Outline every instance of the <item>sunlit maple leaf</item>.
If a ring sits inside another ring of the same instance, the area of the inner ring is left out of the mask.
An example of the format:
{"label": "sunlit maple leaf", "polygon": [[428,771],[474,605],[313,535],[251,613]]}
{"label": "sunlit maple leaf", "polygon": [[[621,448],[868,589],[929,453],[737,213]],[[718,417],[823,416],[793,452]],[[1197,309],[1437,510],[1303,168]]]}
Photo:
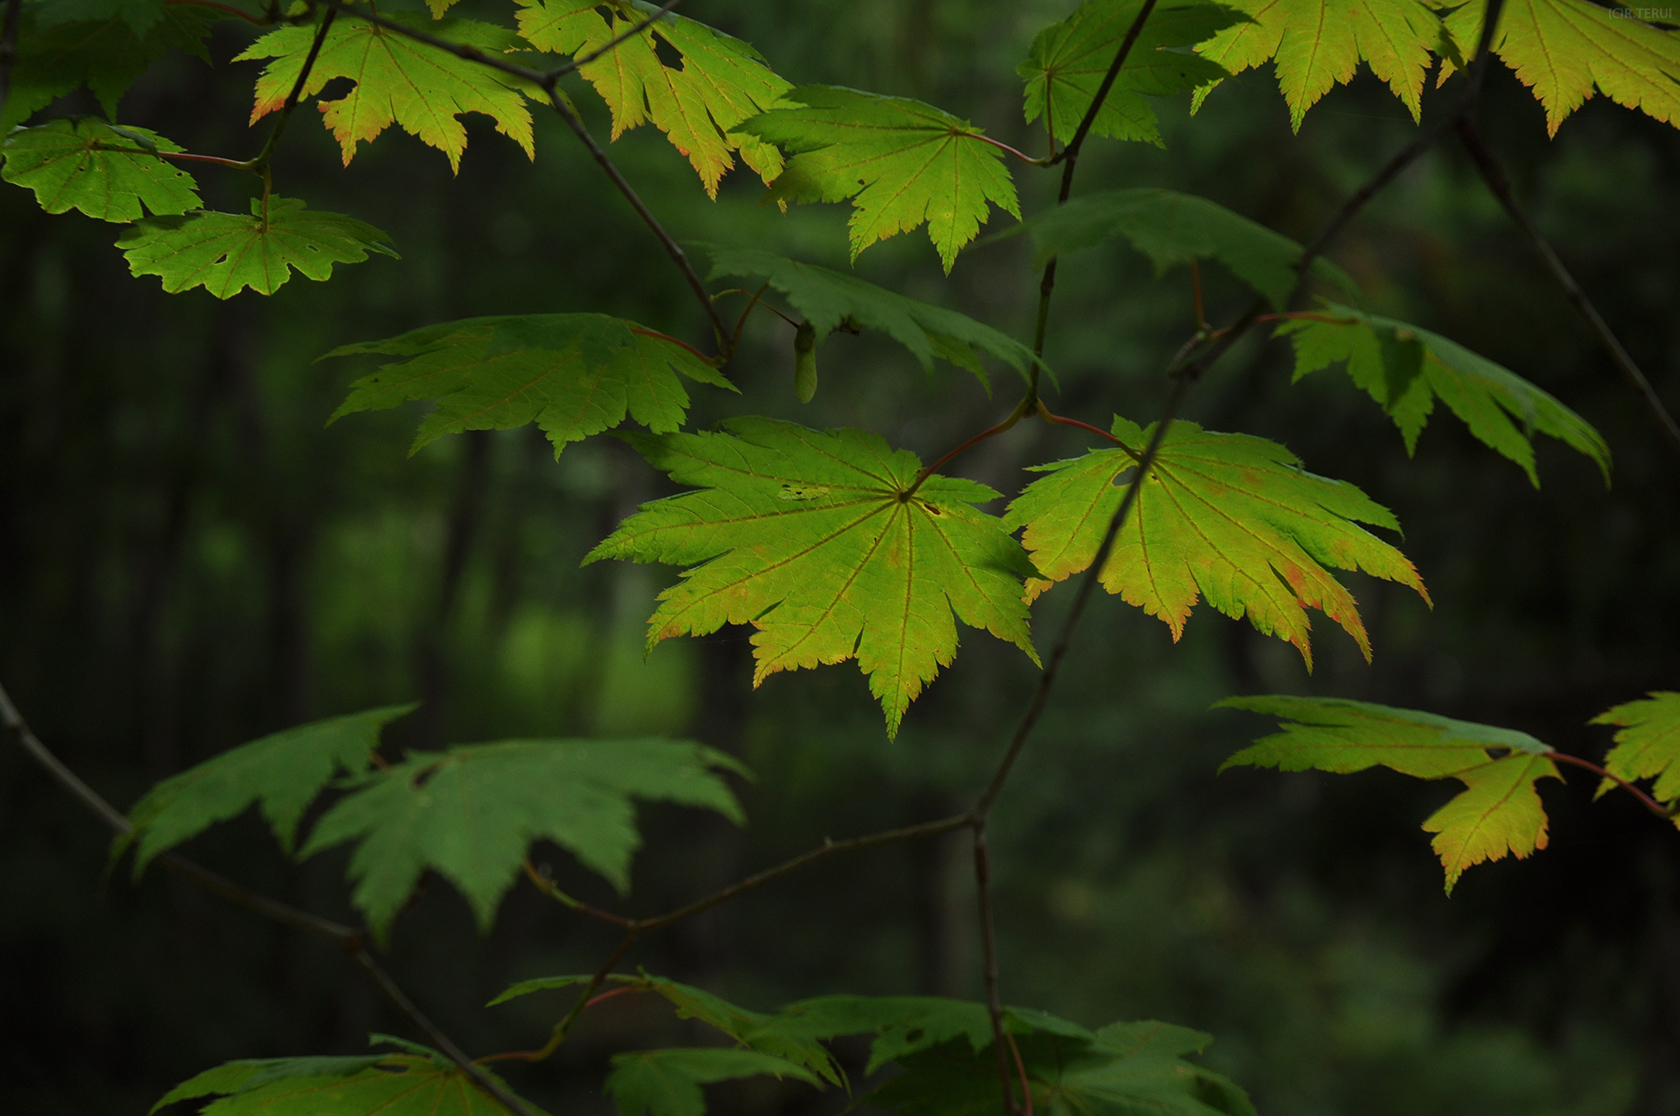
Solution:
{"label": "sunlit maple leaf", "polygon": [[[1598,91],[1624,107],[1640,110],[1660,121],[1680,126],[1680,31],[1657,28],[1636,17],[1659,9],[1614,9],[1578,0],[1506,0],[1492,43],[1493,52],[1511,67],[1545,108],[1548,134],[1555,134],[1562,121]],[[1481,37],[1486,4],[1467,3],[1446,17],[1446,25],[1468,55],[1472,54]],[[1455,69],[1448,59],[1439,78],[1443,82]]]}
{"label": "sunlit maple leaf", "polygon": [[1611,464],[1609,447],[1596,429],[1554,397],[1504,367],[1444,337],[1410,324],[1327,302],[1323,316],[1281,323],[1276,334],[1290,336],[1296,351],[1295,379],[1344,361],[1351,379],[1385,409],[1400,429],[1410,455],[1438,398],[1466,424],[1473,436],[1520,466],[1538,489],[1533,439],[1537,432],[1559,439],[1597,463],[1608,486]]}
{"label": "sunlit maple leaf", "polygon": [[0,148],[5,157],[4,180],[33,190],[41,207],[48,213],[61,213],[73,208],[98,219],[128,223],[139,219],[148,211],[155,215],[179,215],[201,207],[193,177],[159,156],[158,152],[180,152],[180,146],[146,129],[117,126],[86,117],[57,119],[41,126],[12,131]]}
{"label": "sunlit maple leaf", "polygon": [[[356,84],[344,97],[318,104],[325,124],[339,142],[347,166],[361,142],[372,140],[393,123],[444,153],[456,171],[468,137],[459,116],[471,112],[491,116],[497,131],[514,140],[529,156],[533,154],[532,121],[523,96],[496,70],[424,44],[370,22],[343,17],[332,25],[302,90],[303,97],[315,96],[333,79],[348,78]],[[269,32],[236,57],[235,61],[273,59],[258,77],[251,123],[281,108],[294,87],[317,30],[312,25],[302,24]],[[477,21],[453,20],[434,23],[419,17],[385,16],[389,19],[491,54],[500,54],[517,43],[512,31]]]}
{"label": "sunlit maple leaf", "polygon": [[1510,854],[1520,859],[1547,845],[1547,818],[1535,786],[1539,778],[1561,778],[1545,744],[1526,733],[1347,699],[1274,696],[1231,698],[1218,704],[1280,718],[1280,731],[1231,756],[1223,766],[1250,765],[1293,771],[1316,769],[1345,774],[1380,765],[1420,779],[1457,778],[1467,787],[1422,823],[1425,830],[1436,834],[1431,844],[1446,870],[1446,890],[1449,895],[1465,868]]}
{"label": "sunlit maple leaf", "polygon": [[[607,103],[613,117],[613,139],[650,120],[693,165],[709,195],[715,197],[720,178],[733,167],[736,154],[768,183],[783,169],[780,153],[755,137],[734,132],[737,125],[773,105],[790,87],[749,44],[675,13],[665,13],[645,32],[626,39],[579,70]],[[576,57],[595,52],[632,29],[657,10],[651,5],[609,0],[522,0],[518,18],[521,35],[538,49]],[[665,65],[655,41],[674,53],[680,65]]]}
{"label": "sunlit maple leaf", "polygon": [[133,275],[158,275],[166,292],[177,293],[201,285],[215,297],[226,299],[248,287],[264,295],[271,294],[288,280],[293,269],[318,282],[328,278],[335,264],[365,261],[370,251],[395,257],[388,235],[366,223],[341,214],[308,211],[302,200],[275,197],[251,200],[252,216],[200,210],[183,217],[152,218],[134,225],[116,244],[124,253]]}
{"label": "sunlit maple leaf", "polygon": [[[1172,0],[1155,5],[1091,126],[1093,135],[1161,144],[1157,117],[1149,99],[1192,90],[1227,76],[1224,69],[1204,56],[1169,48],[1189,47],[1244,18],[1230,8],[1191,0]],[[1072,139],[1142,4],[1142,0],[1088,0],[1065,20],[1044,29],[1035,37],[1026,60],[1016,70],[1026,82],[1024,111],[1029,124],[1045,115],[1047,127],[1061,144]]]}
{"label": "sunlit maple leaf", "polygon": [[[1253,20],[1224,29],[1196,48],[1197,53],[1235,75],[1274,58],[1277,80],[1289,108],[1292,127],[1298,131],[1307,110],[1335,85],[1350,82],[1362,60],[1394,93],[1417,120],[1421,113],[1421,89],[1434,54],[1455,51],[1441,18],[1422,0],[1221,0]],[[1199,107],[1212,85],[1200,89],[1194,103]]]}
{"label": "sunlit maple leaf", "polygon": [[626,436],[655,467],[698,490],[646,504],[587,556],[586,561],[614,558],[688,566],[678,583],[665,591],[650,621],[649,646],[675,635],[704,635],[729,622],[754,626],[755,686],[771,673],[857,659],[894,735],[908,705],[955,654],[958,640],[953,616],[1019,646],[1034,658],[1020,580],[1035,573],[1025,554],[997,520],[972,508],[999,495],[976,482],[934,475],[908,497],[921,463],[909,451],[893,451],[877,436],[851,429],[823,432],[762,417],[729,420],[721,433]]}
{"label": "sunlit maple leaf", "polygon": [[773,186],[771,196],[795,201],[852,202],[854,210],[849,224],[852,259],[874,242],[926,225],[947,273],[962,246],[974,238],[993,204],[1019,219],[1016,191],[1000,149],[986,140],[981,129],[933,106],[917,101],[828,86],[801,86],[787,93],[782,106],[749,120],[739,128],[795,154]]}
{"label": "sunlit maple leaf", "polygon": [[[1309,607],[1318,609],[1340,624],[1370,659],[1369,641],[1352,595],[1324,567],[1358,570],[1409,586],[1429,600],[1416,568],[1398,551],[1358,526],[1362,522],[1398,531],[1394,516],[1352,485],[1307,473],[1284,446],[1248,435],[1213,433],[1181,420],[1168,431],[1147,483],[1134,503],[1100,577],[1106,589],[1164,621],[1177,641],[1195,604],[1202,595],[1218,610],[1295,645],[1311,669]],[[1028,486],[1010,506],[1004,521],[1011,529],[1025,527],[1023,542],[1044,577],[1028,583],[1029,600],[1057,582],[1088,568],[1135,472],[1137,457],[1154,433],[1116,416],[1112,432],[1126,448],[1097,449],[1075,459],[1034,467],[1048,475]]]}
{"label": "sunlit maple leaf", "polygon": [[[1680,801],[1680,693],[1653,691],[1647,698],[1618,705],[1593,719],[1592,724],[1621,726],[1614,738],[1616,743],[1606,757],[1604,767],[1614,775],[1629,782],[1653,778],[1652,795],[1672,811]],[[1599,790],[1600,795],[1615,785],[1607,779]],[[1676,816],[1676,825],[1680,827],[1680,816]]]}

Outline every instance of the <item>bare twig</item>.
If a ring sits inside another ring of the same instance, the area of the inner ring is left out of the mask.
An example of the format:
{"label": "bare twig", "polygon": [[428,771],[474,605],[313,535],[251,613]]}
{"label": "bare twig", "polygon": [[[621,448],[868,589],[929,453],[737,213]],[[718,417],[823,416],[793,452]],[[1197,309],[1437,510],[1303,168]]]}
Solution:
{"label": "bare twig", "polygon": [[[518,1116],[538,1116],[535,1111],[470,1060],[402,991],[365,948],[365,933],[298,909],[245,888],[172,852],[160,855],[156,861],[186,879],[241,906],[282,923],[345,945],[354,960],[365,970],[388,1000],[485,1091]],[[131,822],[57,758],[37,737],[14,704],[8,692],[0,684],[0,722],[46,772],[116,833],[125,835],[134,831]]]}
{"label": "bare twig", "polygon": [[[977,814],[971,826],[978,912],[981,929],[984,984],[987,1006],[993,1030],[993,1042],[1004,1109],[1011,1114],[1021,1114],[1020,1105],[1014,1095],[1010,1065],[1005,1049],[1007,1037],[1004,1027],[999,984],[999,968],[991,897],[989,855],[984,814]],[[1026,1088],[1024,1074],[1021,1085]]]}
{"label": "bare twig", "polygon": [[1680,451],[1680,426],[1644,374],[1528,214],[1516,201],[1509,178],[1483,141],[1471,116],[1463,114],[1456,122],[1460,138],[1487,186],[1540,257],[1567,300],[1586,322],[1595,337],[1629,386],[1641,400],[1671,445]]}
{"label": "bare twig", "polygon": [[267,179],[266,172],[274,151],[287,124],[302,96],[306,84],[330,30],[340,9],[338,0],[329,0],[326,12],[316,31],[303,65],[294,84],[280,110],[267,140],[259,153],[247,166],[265,177],[265,198]]}

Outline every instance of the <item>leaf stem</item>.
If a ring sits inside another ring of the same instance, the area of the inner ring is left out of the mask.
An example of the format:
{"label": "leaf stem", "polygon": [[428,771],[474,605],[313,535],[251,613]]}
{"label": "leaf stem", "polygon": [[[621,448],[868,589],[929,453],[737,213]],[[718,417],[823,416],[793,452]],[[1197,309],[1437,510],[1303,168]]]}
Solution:
{"label": "leaf stem", "polygon": [[1675,816],[1673,812],[1637,786],[1591,761],[1562,752],[1552,751],[1545,753],[1549,758],[1584,769],[1617,784],[1623,789],[1636,798],[1647,811],[1665,820],[1673,820]]}
{"label": "leaf stem", "polygon": [[1029,1081],[1019,1049],[1013,1035],[1005,1032],[1004,1036],[1010,1048],[1021,1085],[1023,1099],[1022,1103],[1023,1111],[1023,1116],[1034,1116],[1034,1108]]}
{"label": "leaf stem", "polygon": [[651,337],[672,343],[688,351],[701,361],[712,367],[718,366],[722,361],[716,356],[709,356],[688,342],[662,332],[638,326],[630,326],[629,330],[632,334]]}
{"label": "leaf stem", "polygon": [[1011,429],[1028,411],[1028,400],[1035,397],[1029,391],[1006,418],[997,424],[971,437],[924,468],[916,477],[910,487],[899,495],[899,501],[904,504],[911,499],[927,479],[942,466],[969,449],[983,441]]}
{"label": "leaf stem", "polygon": [[1111,433],[1091,424],[1076,419],[1052,414],[1040,398],[1037,404],[1037,414],[1046,421],[1056,424],[1065,425],[1085,430],[1107,440],[1120,448],[1136,460],[1139,456],[1137,452]]}
{"label": "leaf stem", "polygon": [[1599,343],[1629,386],[1640,399],[1670,444],[1680,451],[1680,426],[1644,374],[1528,214],[1517,203],[1508,176],[1483,141],[1471,115],[1461,114],[1456,120],[1459,136],[1486,185],[1539,256],[1569,303],[1585,321]]}
{"label": "leaf stem", "polygon": [[1050,157],[1040,158],[1035,158],[1006,143],[979,132],[963,132],[964,137],[976,139],[995,147],[1015,157],[1024,162],[1037,166],[1051,166],[1053,161]]}

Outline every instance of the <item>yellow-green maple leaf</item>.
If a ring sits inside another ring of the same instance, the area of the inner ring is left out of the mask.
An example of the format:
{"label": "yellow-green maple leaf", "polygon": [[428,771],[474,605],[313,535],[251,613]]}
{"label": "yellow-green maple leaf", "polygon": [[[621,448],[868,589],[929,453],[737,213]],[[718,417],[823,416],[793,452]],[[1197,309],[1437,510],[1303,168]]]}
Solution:
{"label": "yellow-green maple leaf", "polygon": [[[1279,85],[1290,110],[1292,127],[1298,131],[1307,110],[1335,85],[1349,82],[1363,60],[1418,120],[1422,87],[1434,53],[1449,48],[1443,23],[1423,0],[1220,0],[1254,20],[1226,28],[1197,47],[1196,52],[1234,75],[1273,59]],[[1213,85],[1199,89],[1193,104],[1198,107]]]}
{"label": "yellow-green maple leaf", "polygon": [[[1662,122],[1680,126],[1680,31],[1663,30],[1632,17],[1638,9],[1613,10],[1580,0],[1506,0],[1492,43],[1493,52],[1515,70],[1518,79],[1531,89],[1546,111],[1548,134],[1554,135],[1563,120],[1594,94],[1595,88],[1622,106],[1640,110]],[[1445,23],[1468,56],[1480,40],[1486,6],[1472,1],[1450,13]],[[1442,66],[1441,82],[1454,71],[1450,61]]]}
{"label": "yellow-green maple leaf", "polygon": [[[627,38],[579,70],[607,103],[613,119],[612,138],[651,121],[693,165],[709,195],[715,197],[721,177],[733,168],[735,154],[768,183],[783,169],[779,151],[755,137],[734,132],[737,125],[773,105],[789,87],[750,45],[696,21],[667,12],[645,32]],[[586,0],[520,0],[519,33],[537,49],[576,57],[594,52],[635,27],[656,9],[644,4],[590,2]],[[655,36],[678,55],[681,66],[666,66],[655,47]]]}
{"label": "yellow-green maple leaf", "polygon": [[[491,116],[498,131],[516,142],[530,157],[533,153],[532,121],[523,96],[496,70],[432,47],[364,20],[342,19],[333,24],[301,93],[313,97],[335,78],[350,78],[356,86],[342,98],[319,104],[325,124],[339,142],[347,166],[361,142],[372,140],[393,123],[444,153],[456,171],[468,137],[459,116],[470,111]],[[277,29],[253,43],[236,60],[273,59],[258,78],[251,122],[281,108],[297,80],[315,35],[315,27],[302,25]],[[386,17],[495,55],[515,43],[512,31],[475,21],[453,20],[435,24],[417,18]]]}
{"label": "yellow-green maple leaf", "polygon": [[919,101],[827,86],[801,86],[787,94],[783,105],[746,122],[741,129],[795,154],[772,188],[772,198],[800,201],[852,202],[854,209],[849,225],[852,259],[872,243],[925,224],[948,273],[960,248],[975,236],[993,204],[1020,219],[1016,191],[1000,149],[984,138],[983,130],[940,109]]}
{"label": "yellow-green maple leaf", "polygon": [[1420,779],[1458,778],[1467,787],[1422,823],[1424,830],[1436,834],[1431,844],[1446,870],[1446,889],[1449,895],[1465,868],[1511,854],[1521,859],[1548,845],[1547,818],[1535,785],[1540,778],[1560,778],[1548,746],[1526,733],[1414,711],[1342,699],[1270,695],[1226,700],[1218,704],[1279,717],[1280,731],[1231,756],[1222,767],[1249,765],[1292,771],[1314,769],[1345,774],[1380,765]]}
{"label": "yellow-green maple leaf", "polygon": [[755,686],[773,673],[856,659],[885,711],[889,733],[895,733],[909,704],[956,653],[956,617],[1021,647],[1034,659],[1021,580],[1034,574],[1033,565],[997,519],[973,509],[999,494],[976,482],[934,475],[908,497],[922,465],[909,451],[893,451],[875,435],[848,429],[823,432],[767,418],[745,417],[725,422],[723,432],[626,437],[656,467],[698,490],[647,504],[587,556],[586,562],[614,558],[686,566],[680,581],[664,592],[650,621],[649,646],[676,635],[705,635],[730,622],[754,626]]}
{"label": "yellow-green maple leaf", "polygon": [[[1672,809],[1680,800],[1680,693],[1653,691],[1646,698],[1618,705],[1595,718],[1589,723],[1621,726],[1614,738],[1616,744],[1607,755],[1604,766],[1608,772],[1629,782],[1653,777],[1652,796]],[[1600,795],[1615,784],[1606,779],[1599,791]]]}
{"label": "yellow-green maple leaf", "polygon": [[[1167,623],[1176,641],[1200,596],[1231,618],[1246,617],[1257,630],[1293,643],[1311,669],[1310,620],[1305,609],[1314,607],[1340,623],[1370,659],[1370,644],[1353,597],[1324,567],[1354,569],[1407,585],[1429,600],[1416,568],[1400,552],[1357,526],[1361,522],[1399,530],[1392,514],[1352,485],[1306,473],[1286,447],[1253,436],[1207,432],[1194,423],[1178,422],[1169,430],[1145,487],[1137,498],[1100,577],[1105,588]],[[1048,475],[1028,486],[1010,506],[1004,522],[1012,529],[1025,526],[1023,542],[1043,576],[1028,583],[1028,598],[1089,567],[1135,472],[1136,456],[1153,433],[1116,416],[1112,432],[1126,448],[1096,449],[1079,458],[1034,467]]]}

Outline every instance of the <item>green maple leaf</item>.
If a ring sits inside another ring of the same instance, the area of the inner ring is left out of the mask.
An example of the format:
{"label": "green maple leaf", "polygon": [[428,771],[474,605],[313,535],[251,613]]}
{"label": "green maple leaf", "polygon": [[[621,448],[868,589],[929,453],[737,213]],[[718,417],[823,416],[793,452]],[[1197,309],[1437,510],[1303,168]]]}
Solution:
{"label": "green maple leaf", "polygon": [[[456,171],[468,139],[459,115],[471,112],[491,116],[496,128],[533,157],[532,121],[522,93],[511,85],[517,80],[477,63],[437,49],[363,20],[343,19],[332,25],[301,93],[314,97],[333,79],[348,78],[356,85],[340,99],[319,103],[325,125],[340,143],[344,164],[349,165],[360,142],[371,141],[393,123],[445,154]],[[269,32],[236,57],[234,61],[272,59],[257,80],[251,123],[281,108],[296,83],[317,31],[312,25],[300,24]],[[466,19],[432,23],[422,18],[397,15],[383,17],[497,56],[515,45],[515,35],[505,28]]]}
{"label": "green maple leaf", "polygon": [[628,415],[657,433],[678,429],[690,402],[678,375],[735,391],[729,381],[686,346],[625,320],[598,314],[552,314],[475,318],[422,328],[390,339],[342,346],[322,358],[374,353],[405,357],[358,381],[329,421],[360,411],[387,409],[414,400],[436,400],[439,406],[422,424],[410,449],[411,454],[443,434],[480,429],[507,429],[535,421],[548,435],[558,455],[565,445],[622,423]]}
{"label": "green maple leaf", "polygon": [[823,431],[751,416],[728,421],[720,433],[626,436],[655,467],[700,490],[647,504],[585,558],[585,563],[610,558],[688,566],[678,583],[665,591],[650,621],[649,646],[681,634],[705,635],[728,623],[754,625],[755,686],[772,673],[856,659],[885,713],[889,735],[895,735],[906,707],[955,655],[958,637],[952,615],[1021,647],[1035,662],[1019,580],[1035,570],[997,520],[972,508],[999,495],[976,482],[934,475],[910,498],[905,497],[921,468],[918,458],[860,430]]}
{"label": "green maple leaf", "polygon": [[137,223],[117,241],[134,276],[158,275],[167,293],[178,293],[201,285],[214,296],[226,300],[247,287],[269,296],[289,279],[293,268],[312,280],[326,281],[336,263],[363,262],[370,251],[397,257],[386,234],[364,222],[341,214],[307,211],[304,201],[273,196],[251,201],[252,216],[202,210],[182,217],[159,217]]}
{"label": "green maple leaf", "polygon": [[[1149,99],[1192,90],[1227,76],[1224,69],[1201,55],[1170,49],[1191,46],[1245,18],[1229,8],[1195,0],[1169,0],[1156,6],[1130,51],[1091,127],[1093,135],[1162,144],[1157,118]],[[1142,0],[1087,0],[1068,18],[1041,31],[1034,39],[1027,59],[1016,70],[1025,81],[1025,115],[1028,123],[1047,115],[1047,127],[1062,144],[1072,139],[1142,4]]]}
{"label": "green maple leaf", "polygon": [[[606,101],[613,117],[613,139],[650,120],[693,165],[709,195],[715,198],[720,178],[733,167],[736,153],[768,183],[783,169],[780,153],[760,140],[734,131],[738,125],[773,105],[790,87],[749,44],[675,13],[665,13],[647,32],[627,39],[579,71]],[[651,4],[592,0],[520,0],[520,34],[540,50],[576,56],[596,51],[658,10]],[[668,66],[661,60],[654,38],[666,45],[679,58],[680,66]]]}
{"label": "green maple leaf", "polygon": [[531,841],[552,839],[622,892],[628,889],[630,859],[640,844],[632,798],[712,809],[738,823],[743,820],[738,803],[717,770],[744,771],[730,756],[695,744],[654,739],[504,741],[452,748],[443,753],[415,753],[402,763],[352,779],[353,793],[338,803],[317,824],[299,855],[306,857],[351,840],[359,841],[348,871],[356,885],[352,898],[376,934],[382,936],[426,869],[434,869],[464,893],[482,929],[488,931],[500,901],[513,882]]}
{"label": "green maple leaf", "polygon": [[9,94],[0,117],[1,135],[59,98],[87,85],[107,115],[114,118],[122,95],[156,61],[173,50],[182,50],[209,61],[204,43],[213,24],[229,14],[210,7],[181,5],[142,7],[134,5],[74,4],[56,0],[31,6],[18,35]]}
{"label": "green maple leaf", "polygon": [[797,201],[852,202],[854,209],[849,225],[852,259],[872,243],[927,224],[929,235],[948,273],[960,248],[975,236],[993,204],[1019,219],[1015,187],[998,148],[985,140],[982,129],[923,102],[827,86],[801,86],[787,93],[783,105],[743,123],[740,129],[795,154],[772,187],[771,197]]}
{"label": "green maple leaf", "polygon": [[[1416,122],[1420,117],[1422,84],[1436,52],[1450,56],[1458,51],[1445,24],[1424,0],[1364,0],[1343,4],[1330,0],[1222,0],[1253,20],[1226,28],[1196,48],[1198,54],[1235,75],[1274,58],[1278,83],[1290,110],[1292,128],[1298,131],[1307,110],[1335,85],[1349,83],[1363,60],[1406,106]],[[1213,85],[1200,89],[1193,104],[1198,108]]]}
{"label": "green maple leaf", "polygon": [[1547,845],[1547,819],[1534,783],[1545,777],[1560,778],[1547,746],[1527,733],[1346,699],[1261,696],[1229,699],[1218,705],[1271,715],[1283,721],[1280,731],[1231,756],[1221,768],[1236,765],[1266,766],[1291,771],[1315,769],[1345,774],[1380,765],[1420,779],[1458,778],[1467,788],[1425,821],[1422,828],[1436,835],[1431,843],[1446,870],[1446,892],[1450,893],[1466,867],[1512,854],[1520,859]]}
{"label": "green maple leaf", "polygon": [[128,813],[134,830],[113,842],[113,860],[135,844],[134,876],[137,880],[153,857],[188,840],[215,823],[235,817],[257,803],[284,850],[290,853],[304,811],[340,770],[354,775],[369,768],[383,726],[417,708],[411,705],[385,707],[319,721],[278,732],[233,748],[155,785]]}
{"label": "green maple leaf", "polygon": [[33,190],[41,207],[48,213],[62,213],[73,208],[100,220],[131,223],[146,213],[176,216],[201,207],[193,177],[158,156],[158,152],[180,152],[179,146],[153,132],[139,128],[113,126],[92,118],[60,118],[42,126],[15,130],[0,147],[5,157],[4,180]]}
{"label": "green maple leaf", "polygon": [[[1614,738],[1616,744],[1607,755],[1604,767],[1611,773],[1628,782],[1655,778],[1652,795],[1672,810],[1680,797],[1680,693],[1652,691],[1646,699],[1621,704],[1594,718],[1590,723],[1621,726]],[[1601,795],[1615,784],[1606,779],[1597,792]]]}
{"label": "green maple leaf", "polygon": [[[1150,1022],[1116,1024],[1079,1036],[1051,1033],[1028,1034],[1013,1041],[1032,1095],[1033,1111],[1109,1116],[1252,1116],[1255,1110],[1244,1093],[1223,1077],[1183,1058],[1206,1047],[1210,1036],[1173,1025]],[[961,1042],[952,1042],[899,1060],[906,1072],[874,1090],[868,1098],[872,1105],[891,1109],[899,1116],[1002,1116],[996,1054]]]}
{"label": "green maple leaf", "polygon": [[[1100,577],[1105,588],[1167,623],[1176,642],[1200,596],[1220,611],[1294,644],[1312,669],[1308,607],[1321,610],[1354,638],[1368,660],[1372,650],[1353,597],[1324,567],[1357,570],[1409,586],[1429,600],[1415,567],[1398,551],[1358,526],[1360,522],[1398,531],[1394,516],[1352,485],[1307,473],[1285,446],[1247,435],[1214,433],[1182,420],[1169,429],[1148,481],[1134,503]],[[1023,541],[1043,577],[1028,583],[1029,600],[1057,582],[1088,568],[1135,472],[1136,458],[1154,433],[1116,416],[1112,431],[1126,448],[1099,449],[1075,459],[1034,467],[1048,475],[1028,486],[1010,506],[1004,522],[1012,529],[1025,526]]]}
{"label": "green maple leaf", "polygon": [[[1300,244],[1208,199],[1164,189],[1144,187],[1112,190],[1085,195],[1029,220],[1022,228],[1032,234],[1040,267],[1051,257],[1091,247],[1121,237],[1152,260],[1158,276],[1172,267],[1212,258],[1282,311],[1298,281],[1295,265],[1303,253]],[[1311,272],[1352,292],[1357,287],[1341,268],[1321,258],[1312,263]]]}
{"label": "green maple leaf", "polygon": [[905,346],[929,373],[935,356],[968,370],[988,384],[977,348],[1003,361],[1025,376],[1030,365],[1038,361],[1029,347],[1002,332],[960,313],[902,296],[856,277],[755,249],[709,247],[714,264],[709,279],[731,276],[761,278],[784,295],[812,327],[812,348],[838,328],[879,330]]}
{"label": "green maple leaf", "polygon": [[[1614,9],[1578,0],[1507,0],[1491,48],[1533,92],[1545,109],[1548,134],[1553,136],[1564,119],[1598,91],[1624,107],[1641,110],[1657,120],[1680,126],[1680,32],[1655,27],[1632,16],[1651,9]],[[1447,27],[1469,55],[1480,41],[1486,5],[1467,3],[1446,17]],[[1447,60],[1438,79],[1444,82],[1456,68]]]}
{"label": "green maple leaf", "polygon": [[707,1108],[700,1085],[753,1076],[765,1075],[800,1080],[816,1086],[820,1081],[801,1065],[756,1050],[713,1048],[667,1048],[616,1054],[604,1089],[613,1096],[621,1116],[703,1116]]}
{"label": "green maple leaf", "polygon": [[1497,364],[1437,334],[1409,324],[1327,302],[1323,319],[1284,322],[1276,334],[1290,336],[1297,352],[1294,379],[1343,361],[1354,383],[1368,392],[1397,423],[1410,455],[1438,397],[1464,422],[1473,436],[1523,468],[1534,486],[1539,487],[1532,440],[1536,432],[1555,437],[1592,459],[1601,468],[1607,486],[1610,480],[1610,450],[1601,435],[1587,422],[1548,393]]}
{"label": "green maple leaf", "polygon": [[508,1116],[508,1110],[451,1061],[427,1047],[376,1036],[412,1052],[359,1057],[314,1057],[236,1061],[208,1070],[175,1087],[151,1108],[151,1113],[181,1100],[220,1096],[200,1110],[206,1116],[498,1116]]}

